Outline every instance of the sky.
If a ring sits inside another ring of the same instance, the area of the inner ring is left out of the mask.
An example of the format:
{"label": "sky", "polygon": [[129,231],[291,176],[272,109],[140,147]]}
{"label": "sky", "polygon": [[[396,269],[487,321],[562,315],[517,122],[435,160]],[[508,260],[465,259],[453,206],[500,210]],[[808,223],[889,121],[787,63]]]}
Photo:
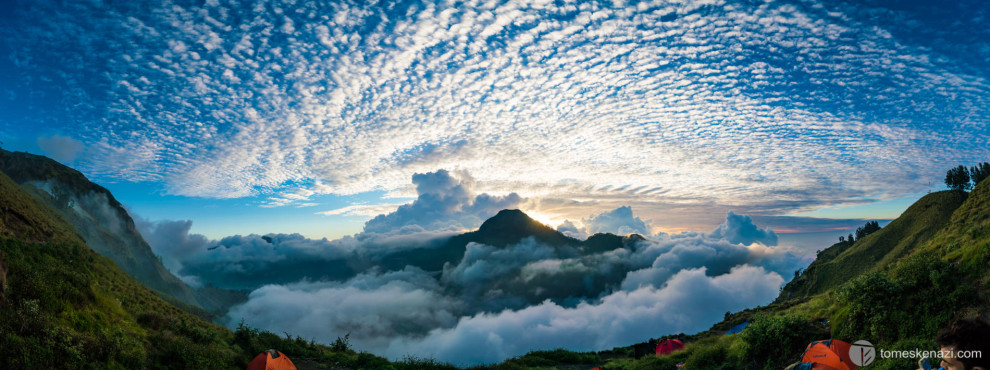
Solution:
{"label": "sky", "polygon": [[[335,238],[360,231],[364,221],[415,198],[411,176],[443,169],[470,174],[479,192],[502,195],[514,192],[526,199],[525,209],[545,222],[556,224],[629,205],[659,232],[714,228],[727,210],[753,215],[840,218],[892,218],[923,193],[942,188],[940,173],[957,164],[974,164],[989,157],[988,145],[988,6],[979,0],[943,4],[908,1],[729,1],[589,2],[543,1],[373,2],[260,1],[62,2],[13,0],[0,19],[0,130],[4,148],[44,154],[70,165],[111,190],[135,213],[153,219],[192,219],[196,231],[216,238],[237,233],[298,232],[311,237]],[[794,230],[783,218],[771,226]]]}
{"label": "sky", "polygon": [[[990,160],[990,4],[983,1],[808,1],[714,0],[692,1],[191,1],[5,0],[0,27],[0,147],[48,156],[76,169],[115,194],[167,268],[188,283],[249,291],[249,300],[227,312],[226,319],[277,332],[287,331],[326,343],[351,331],[356,348],[397,359],[409,353],[464,364],[492,363],[543,346],[596,351],[667,334],[705,330],[725,313],[770,302],[796,269],[807,266],[814,254],[869,219],[887,223],[925,193],[941,190],[946,169]],[[503,248],[472,243],[461,260],[438,271],[380,268],[375,262],[404,252],[427,253],[446,237],[470,230],[504,208],[516,208],[578,240],[598,232],[643,234],[647,239],[610,251],[580,255],[525,239]]]}

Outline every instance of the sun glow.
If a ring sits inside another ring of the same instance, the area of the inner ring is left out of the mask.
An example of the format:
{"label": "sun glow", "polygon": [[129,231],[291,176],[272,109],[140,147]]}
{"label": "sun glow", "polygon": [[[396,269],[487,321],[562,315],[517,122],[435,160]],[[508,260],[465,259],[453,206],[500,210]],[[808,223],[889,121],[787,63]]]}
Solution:
{"label": "sun glow", "polygon": [[559,225],[564,222],[564,218],[560,215],[556,214],[544,213],[536,211],[524,211],[528,216],[541,223],[555,229]]}

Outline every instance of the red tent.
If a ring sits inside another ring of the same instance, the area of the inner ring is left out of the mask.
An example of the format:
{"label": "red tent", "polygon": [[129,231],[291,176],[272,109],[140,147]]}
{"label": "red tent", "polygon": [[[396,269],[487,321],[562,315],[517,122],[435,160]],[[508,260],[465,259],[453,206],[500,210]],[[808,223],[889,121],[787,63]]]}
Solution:
{"label": "red tent", "polygon": [[675,339],[669,339],[661,342],[657,345],[656,350],[656,355],[667,355],[683,348],[684,344],[681,340]]}
{"label": "red tent", "polygon": [[815,364],[813,369],[842,370],[857,370],[859,367],[853,364],[849,356],[851,345],[843,341],[831,339],[829,340],[816,341],[809,344],[802,358],[802,362]]}
{"label": "red tent", "polygon": [[246,370],[296,370],[296,368],[290,359],[278,350],[270,349],[255,357],[250,363]]}

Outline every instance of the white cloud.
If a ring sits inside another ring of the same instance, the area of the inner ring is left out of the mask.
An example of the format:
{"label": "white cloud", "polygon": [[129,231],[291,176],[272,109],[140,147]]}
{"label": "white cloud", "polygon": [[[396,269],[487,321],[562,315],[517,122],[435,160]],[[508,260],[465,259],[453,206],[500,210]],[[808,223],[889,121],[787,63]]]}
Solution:
{"label": "white cloud", "polygon": [[735,268],[726,274],[712,277],[706,275],[706,269],[684,270],[673,276],[663,288],[646,287],[631,291],[616,292],[595,303],[583,303],[573,308],[566,308],[551,302],[547,302],[520,310],[478,314],[470,317],[462,317],[454,327],[433,330],[424,338],[397,338],[391,342],[387,351],[390,357],[397,358],[410,353],[454,362],[460,365],[471,365],[496,362],[534,350],[564,348],[582,351],[601,350],[630,344],[667,333],[696,332],[704,329],[722,317],[725,312],[764,303],[774,298],[784,280],[776,273],[768,272],[759,267],[744,266]]}
{"label": "white cloud", "polygon": [[374,205],[360,204],[356,204],[326,211],[317,212],[317,214],[329,216],[339,215],[352,216],[372,217],[393,212],[402,204],[378,204]]}
{"label": "white cloud", "polygon": [[[325,342],[349,332],[357,349],[398,358],[409,355],[436,358],[465,365],[493,362],[539,349],[599,350],[634,343],[669,333],[702,331],[727,312],[766,303],[773,299],[782,283],[802,262],[785,248],[756,243],[745,245],[734,239],[741,235],[752,237],[752,229],[772,234],[772,230],[756,227],[748,217],[730,213],[719,229],[733,232],[661,234],[645,240],[628,238],[608,249],[584,250],[579,245],[549,246],[532,237],[501,247],[469,242],[461,259],[444,265],[442,271],[428,272],[408,266],[399,271],[380,271],[367,255],[384,255],[399,250],[393,246],[417,244],[400,238],[416,237],[401,230],[382,234],[367,232],[331,242],[296,240],[301,246],[314,246],[309,250],[352,250],[343,260],[322,262],[323,270],[364,265],[365,269],[327,281],[304,280],[260,287],[252,293],[249,301],[228,313],[230,324],[245,319],[248,324],[268,330],[281,330]],[[256,236],[227,238],[215,253],[233,253],[223,261],[214,256],[210,265],[230,269],[254,268],[250,275],[267,275],[260,270],[280,266],[294,271],[306,269],[306,261],[322,258],[292,252],[291,236],[269,235],[270,242]],[[434,175],[417,182],[421,191],[441,189],[447,195],[465,194],[451,177]],[[438,244],[420,241],[418,249],[404,248],[431,256],[447,240],[441,237]],[[448,204],[440,194],[434,193],[439,205]],[[639,220],[630,213],[622,220]],[[252,261],[268,261],[265,266]]]}
{"label": "white cloud", "polygon": [[586,227],[588,234],[601,233],[611,233],[619,235],[626,235],[635,233],[642,235],[651,235],[650,229],[647,222],[633,215],[631,207],[627,206],[623,206],[610,211],[600,213],[582,221]]}
{"label": "white cloud", "polygon": [[344,283],[313,283],[305,282],[283,286],[269,285],[253,291],[245,304],[233,307],[226,317],[234,323],[239,322],[242,317],[256,327],[278,333],[287,332],[306,338],[311,338],[326,343],[350,333],[353,344],[359,348],[380,347],[386,344],[388,338],[425,332],[432,328],[449,326],[457,321],[452,311],[460,304],[455,300],[445,296],[435,280],[423,271],[410,268],[405,270],[380,274],[372,273],[359,275]]}
{"label": "white cloud", "polygon": [[714,238],[720,238],[725,239],[732,243],[737,243],[745,245],[749,245],[758,242],[764,245],[773,246],[777,244],[778,237],[774,231],[768,227],[761,228],[754,224],[752,219],[748,216],[735,214],[731,211],[727,214],[725,222],[710,234]]}
{"label": "white cloud", "polygon": [[378,215],[365,223],[364,232],[381,233],[398,230],[404,227],[414,226],[426,230],[448,230],[453,231],[471,229],[481,225],[482,221],[493,216],[502,209],[516,208],[524,200],[514,192],[503,197],[486,194],[478,194],[474,193],[475,181],[469,174],[463,171],[454,175],[444,169],[433,172],[413,174],[412,178],[418,197],[411,203],[400,206],[391,213]]}
{"label": "white cloud", "polygon": [[[898,38],[897,22],[878,27],[869,9],[816,7],[804,8],[781,3],[715,4],[700,12],[701,3],[613,6],[591,3],[571,9],[568,5],[466,2],[456,9],[433,3],[409,8],[410,15],[375,5],[300,2],[294,11],[276,17],[261,11],[177,5],[138,14],[124,7],[96,7],[83,3],[20,10],[17,38],[5,32],[32,60],[75,60],[57,65],[21,62],[20,66],[64,81],[62,96],[77,116],[100,117],[71,135],[92,145],[93,158],[81,167],[99,178],[166,181],[170,193],[211,197],[273,196],[272,206],[292,204],[280,194],[299,183],[321,183],[311,190],[341,194],[403,191],[409,175],[445,168],[468,170],[477,179],[477,191],[503,195],[513,190],[528,197],[553,196],[625,204],[635,201],[793,210],[869,197],[888,199],[925,189],[928,174],[939,172],[948,163],[987,157],[990,84],[963,56],[940,54]],[[105,96],[90,93],[89,86],[112,86]]]}

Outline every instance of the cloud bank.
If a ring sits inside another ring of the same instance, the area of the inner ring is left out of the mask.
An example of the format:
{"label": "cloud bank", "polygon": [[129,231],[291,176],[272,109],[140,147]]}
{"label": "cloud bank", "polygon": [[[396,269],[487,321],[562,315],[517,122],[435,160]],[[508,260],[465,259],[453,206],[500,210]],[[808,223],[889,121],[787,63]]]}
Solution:
{"label": "cloud bank", "polygon": [[[414,202],[369,221],[365,232],[335,240],[311,240],[296,234],[239,235],[213,240],[189,232],[190,221],[137,222],[137,226],[168,267],[188,281],[225,288],[251,290],[248,301],[229,310],[224,320],[233,325],[243,320],[252,326],[275,332],[287,332],[327,344],[348,333],[355,348],[395,358],[412,355],[467,365],[496,362],[537,349],[599,350],[631,344],[670,333],[702,331],[725,313],[770,302],[782,284],[803,262],[787,248],[777,246],[774,231],[754,224],[751,218],[730,212],[721,226],[708,233],[659,234],[648,237],[595,236],[595,248],[577,244],[549,245],[531,235],[503,248],[470,241],[460,259],[429,272],[409,264],[387,269],[381,261],[392,256],[430,256],[454,234],[425,229],[430,225],[414,215],[433,215],[450,220],[473,220],[491,199],[510,199],[474,194],[468,181],[438,171],[413,178],[420,195]],[[591,227],[646,227],[646,222],[632,214],[628,206],[583,219]]]}
{"label": "cloud bank", "polygon": [[400,338],[390,343],[387,352],[391,357],[397,358],[409,352],[453,361],[462,365],[496,362],[534,350],[564,348],[581,351],[601,350],[631,344],[630,339],[642,340],[668,333],[700,331],[723,317],[725,310],[732,311],[765,303],[774,298],[783,280],[777,273],[769,273],[759,267],[740,266],[725,274],[713,277],[707,276],[704,268],[683,270],[669,279],[663,288],[646,287],[631,291],[621,291],[607,296],[595,303],[582,303],[573,308],[566,308],[549,301],[520,310],[463,317],[453,328],[432,330],[425,338]]}
{"label": "cloud bank", "polygon": [[[658,234],[649,238],[616,236],[606,249],[589,249],[578,244],[549,245],[531,236],[503,248],[470,241],[459,260],[433,272],[410,266],[387,270],[372,257],[387,249],[373,249],[367,236],[409,236],[402,231],[421,224],[406,224],[413,212],[434,213],[438,210],[465,209],[463,201],[480,198],[442,171],[415,179],[420,196],[413,204],[376,219],[396,222],[368,222],[376,230],[333,241],[314,241],[295,236],[278,235],[231,237],[213,243],[209,265],[187,260],[184,272],[210,277],[239,276],[228,271],[247,272],[239,280],[285,268],[293,281],[279,280],[256,286],[247,302],[231,309],[226,318],[230,324],[244,320],[250,325],[270,331],[283,331],[325,343],[349,333],[355,348],[395,358],[413,355],[468,365],[496,362],[537,349],[600,350],[639,342],[669,333],[701,331],[726,313],[769,302],[802,261],[786,248],[777,246],[774,231],[754,225],[749,217],[729,213],[721,226],[709,233]],[[646,225],[625,207],[586,218],[588,225]],[[446,238],[438,238],[410,250],[428,256]],[[205,266],[222,266],[226,273],[197,270]],[[327,270],[347,271],[343,276],[328,276]]]}

